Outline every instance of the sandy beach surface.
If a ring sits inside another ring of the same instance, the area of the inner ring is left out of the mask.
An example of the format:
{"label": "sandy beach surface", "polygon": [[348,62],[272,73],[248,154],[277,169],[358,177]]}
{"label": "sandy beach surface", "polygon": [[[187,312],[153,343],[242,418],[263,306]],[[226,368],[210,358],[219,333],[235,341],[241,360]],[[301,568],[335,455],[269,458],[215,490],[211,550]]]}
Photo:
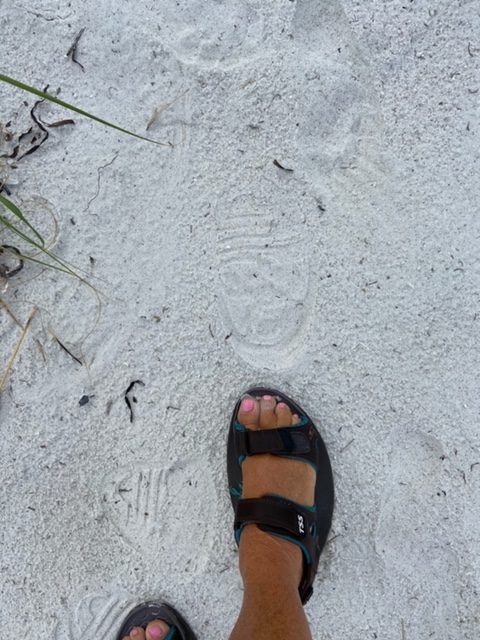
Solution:
{"label": "sandy beach surface", "polygon": [[[35,111],[46,124],[72,117],[75,123],[47,129],[50,137],[35,151],[17,161],[0,159],[11,198],[54,243],[53,252],[77,268],[96,291],[77,279],[27,263],[18,274],[0,283],[0,296],[22,325],[37,310],[0,397],[0,636],[41,640],[115,640],[119,622],[132,605],[149,598],[164,599],[181,608],[201,638],[226,639],[232,627],[242,598],[225,469],[226,435],[230,411],[239,394],[250,384],[272,385],[294,396],[319,423],[331,456],[336,481],[336,508],[331,535],[307,611],[315,640],[477,640],[480,614],[480,435],[479,431],[480,223],[480,6],[478,0],[343,0],[180,0],[107,2],[54,0],[0,1],[1,71],[52,93],[167,146],[145,143],[45,103]],[[1,128],[17,136],[31,127],[34,97],[0,82]],[[21,331],[3,305],[0,309],[0,374],[16,347]],[[0,243],[15,245],[14,238],[3,231]],[[81,30],[74,57],[66,55]]]}

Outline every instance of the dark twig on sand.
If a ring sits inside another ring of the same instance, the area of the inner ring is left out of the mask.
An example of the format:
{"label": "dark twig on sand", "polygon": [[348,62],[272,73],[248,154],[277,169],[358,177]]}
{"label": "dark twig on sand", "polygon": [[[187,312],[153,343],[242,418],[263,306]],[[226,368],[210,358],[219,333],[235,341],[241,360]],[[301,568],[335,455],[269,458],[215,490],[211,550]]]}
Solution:
{"label": "dark twig on sand", "polygon": [[293,169],[284,167],[283,165],[279,163],[275,158],[273,161],[273,164],[280,169],[286,172],[290,172],[290,173],[294,171]]}
{"label": "dark twig on sand", "polygon": [[86,29],[86,27],[83,27],[76,36],[74,41],[72,45],[67,52],[66,56],[71,58],[71,60],[81,68],[84,73],[85,71],[84,66],[78,61],[76,56],[77,54],[77,48],[80,40],[82,36]]}
{"label": "dark twig on sand", "polygon": [[53,335],[54,338],[57,343],[61,348],[63,350],[74,360],[79,364],[83,366],[83,362],[77,357],[61,342],[57,336]]}
{"label": "dark twig on sand", "polygon": [[355,439],[353,437],[340,451],[340,453],[342,453],[352,445]]}

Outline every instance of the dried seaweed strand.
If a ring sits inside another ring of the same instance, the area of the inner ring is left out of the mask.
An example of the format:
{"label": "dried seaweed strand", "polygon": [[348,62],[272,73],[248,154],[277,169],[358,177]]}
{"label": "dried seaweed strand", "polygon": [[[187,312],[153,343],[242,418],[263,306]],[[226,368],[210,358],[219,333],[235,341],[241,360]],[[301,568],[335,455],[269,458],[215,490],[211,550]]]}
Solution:
{"label": "dried seaweed strand", "polygon": [[0,381],[0,393],[3,391],[11,369],[17,357],[26,336],[29,328],[34,317],[37,312],[37,308],[35,306],[31,312],[29,317],[22,331],[21,335],[9,360],[7,364],[6,368]]}

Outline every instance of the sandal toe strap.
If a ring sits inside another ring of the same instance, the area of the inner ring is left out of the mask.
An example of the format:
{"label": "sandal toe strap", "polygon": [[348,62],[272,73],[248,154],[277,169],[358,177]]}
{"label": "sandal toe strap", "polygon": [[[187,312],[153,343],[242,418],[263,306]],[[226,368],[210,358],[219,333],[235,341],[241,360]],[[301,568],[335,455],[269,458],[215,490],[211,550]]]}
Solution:
{"label": "sandal toe strap", "polygon": [[269,453],[278,455],[299,456],[311,453],[313,446],[313,442],[316,434],[309,424],[302,424],[298,426],[258,430],[247,430],[244,426],[237,422],[234,426],[234,434],[235,448],[239,456],[244,457],[259,454],[264,454]]}

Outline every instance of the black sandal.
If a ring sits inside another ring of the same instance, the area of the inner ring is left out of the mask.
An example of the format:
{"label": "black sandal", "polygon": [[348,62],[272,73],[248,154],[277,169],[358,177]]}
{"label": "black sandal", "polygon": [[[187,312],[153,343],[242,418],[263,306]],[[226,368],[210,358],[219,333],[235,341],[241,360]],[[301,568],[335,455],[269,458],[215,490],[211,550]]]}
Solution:
{"label": "black sandal", "polygon": [[154,620],[161,620],[165,622],[170,626],[170,630],[164,640],[197,640],[196,636],[188,624],[176,609],[165,603],[147,602],[136,607],[127,615],[117,636],[117,640],[123,640],[124,637],[129,635],[131,631],[134,627],[140,627],[146,629],[147,625]]}
{"label": "black sandal", "polygon": [[[313,585],[321,553],[325,545],[331,525],[334,501],[334,487],[332,470],[326,447],[315,425],[302,408],[282,393],[276,390],[256,387],[247,391],[237,403],[231,419],[228,442],[228,475],[231,498],[235,514],[234,528],[236,541],[238,546],[243,528],[248,524],[255,524],[262,530],[297,544],[303,552],[303,574],[299,588],[302,603],[306,604],[313,592]],[[242,463],[247,456],[267,453],[301,460],[316,468],[315,506],[311,507],[302,505],[277,495],[269,495],[256,499],[243,499]],[[299,415],[300,423],[294,426],[262,430],[250,430],[237,421],[238,412],[243,397],[248,396],[258,399],[265,395],[269,395],[286,404],[292,412]]]}

